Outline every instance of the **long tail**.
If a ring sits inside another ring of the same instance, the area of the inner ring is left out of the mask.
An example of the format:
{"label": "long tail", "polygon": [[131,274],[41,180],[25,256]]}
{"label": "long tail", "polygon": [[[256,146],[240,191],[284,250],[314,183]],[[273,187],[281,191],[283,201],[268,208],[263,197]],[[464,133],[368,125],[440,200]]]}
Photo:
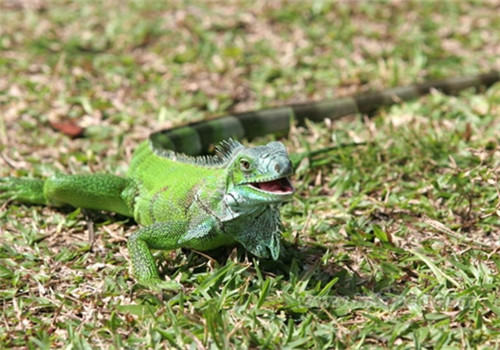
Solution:
{"label": "long tail", "polygon": [[449,78],[365,93],[349,97],[290,105],[234,114],[189,124],[171,129],[161,130],[150,135],[150,139],[155,147],[173,150],[177,152],[193,155],[206,153],[211,146],[227,138],[241,139],[245,138],[250,139],[269,134],[285,134],[290,129],[290,122],[292,118],[300,125],[307,119],[314,121],[320,121],[327,118],[338,119],[347,115],[370,112],[382,107],[417,98],[435,89],[448,94],[454,94],[471,87],[489,86],[500,80],[500,72],[492,71],[487,73],[471,76]]}

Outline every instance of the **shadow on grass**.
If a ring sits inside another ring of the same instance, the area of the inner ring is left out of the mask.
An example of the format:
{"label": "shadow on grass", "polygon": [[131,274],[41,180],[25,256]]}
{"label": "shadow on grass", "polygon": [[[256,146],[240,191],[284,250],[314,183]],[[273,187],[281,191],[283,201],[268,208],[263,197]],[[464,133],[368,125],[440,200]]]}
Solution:
{"label": "shadow on grass", "polygon": [[383,276],[378,280],[372,275],[362,275],[350,266],[350,262],[335,263],[329,262],[324,264],[322,260],[328,250],[328,247],[301,242],[300,247],[294,245],[288,242],[284,242],[285,252],[279,261],[261,260],[260,266],[263,271],[275,274],[282,274],[286,280],[290,278],[291,273],[298,273],[301,278],[310,278],[309,284],[313,286],[320,282],[323,287],[333,279],[338,279],[329,293],[331,295],[346,296],[361,295],[369,293],[375,293],[386,292],[397,293],[403,290],[404,286],[398,284]]}
{"label": "shadow on grass", "polygon": [[[321,246],[301,243],[300,248],[284,240],[282,247],[282,253],[277,261],[254,257],[241,246],[237,247],[237,261],[242,263],[253,260],[251,269],[255,270],[254,262],[258,260],[258,268],[263,275],[280,276],[282,281],[290,281],[294,276],[301,280],[309,280],[308,285],[313,286],[320,282],[323,287],[334,279],[338,279],[328,294],[332,296],[350,296],[377,293],[390,293],[397,294],[404,290],[404,284],[385,276],[378,276],[377,280],[374,275],[361,275],[347,263],[337,264],[333,263],[323,264],[322,259],[329,248]],[[174,261],[161,258],[157,261],[160,266],[160,272],[162,276],[173,276],[181,270],[193,273],[204,273],[210,269],[208,261],[212,259],[218,266],[225,266],[235,247],[223,247],[214,250],[202,252],[194,252],[188,249],[182,249],[183,253],[177,255]]]}

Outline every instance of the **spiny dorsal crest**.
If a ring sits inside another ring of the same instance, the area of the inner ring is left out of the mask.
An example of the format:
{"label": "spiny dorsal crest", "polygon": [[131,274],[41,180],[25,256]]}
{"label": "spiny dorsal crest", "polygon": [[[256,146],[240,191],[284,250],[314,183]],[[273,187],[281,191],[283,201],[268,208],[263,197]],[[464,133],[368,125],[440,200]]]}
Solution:
{"label": "spiny dorsal crest", "polygon": [[233,158],[233,157],[240,149],[244,147],[241,143],[231,138],[230,138],[220,142],[215,148],[215,155],[221,159],[224,159],[224,162]]}
{"label": "spiny dorsal crest", "polygon": [[170,150],[156,148],[152,142],[150,142],[150,146],[154,153],[159,156],[170,159],[174,161],[202,166],[217,167],[222,167],[228,164],[234,157],[244,146],[237,141],[230,138],[222,141],[215,147],[215,155],[190,156]]}

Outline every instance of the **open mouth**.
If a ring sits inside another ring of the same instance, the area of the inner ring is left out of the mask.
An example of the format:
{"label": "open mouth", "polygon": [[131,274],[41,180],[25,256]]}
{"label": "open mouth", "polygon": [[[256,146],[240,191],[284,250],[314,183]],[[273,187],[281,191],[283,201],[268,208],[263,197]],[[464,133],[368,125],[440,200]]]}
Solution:
{"label": "open mouth", "polygon": [[250,183],[250,185],[262,191],[278,194],[289,194],[293,193],[294,189],[287,177],[277,179],[270,181],[260,182],[256,182]]}

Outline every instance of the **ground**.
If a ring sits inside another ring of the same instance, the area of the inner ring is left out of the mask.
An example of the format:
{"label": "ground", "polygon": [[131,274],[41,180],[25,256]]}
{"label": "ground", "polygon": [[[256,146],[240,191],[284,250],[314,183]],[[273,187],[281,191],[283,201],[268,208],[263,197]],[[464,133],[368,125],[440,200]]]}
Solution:
{"label": "ground", "polygon": [[[303,161],[294,179],[298,195],[283,208],[285,256],[278,264],[256,259],[238,247],[207,255],[187,250],[157,253],[165,278],[179,283],[179,289],[158,293],[136,286],[130,274],[125,240],[137,227],[132,220],[108,214],[1,203],[0,212],[0,298],[2,305],[0,348],[270,348],[498,348],[500,344],[500,199],[500,83],[486,89],[467,91],[455,97],[437,93],[367,115],[293,128],[284,141],[290,152],[335,145],[340,146],[321,161]],[[263,1],[54,1],[0,0],[0,176],[48,176],[57,172],[125,172],[133,148],[152,131],[226,113],[302,101],[334,97],[432,79],[500,69],[500,1],[488,1]]]}

